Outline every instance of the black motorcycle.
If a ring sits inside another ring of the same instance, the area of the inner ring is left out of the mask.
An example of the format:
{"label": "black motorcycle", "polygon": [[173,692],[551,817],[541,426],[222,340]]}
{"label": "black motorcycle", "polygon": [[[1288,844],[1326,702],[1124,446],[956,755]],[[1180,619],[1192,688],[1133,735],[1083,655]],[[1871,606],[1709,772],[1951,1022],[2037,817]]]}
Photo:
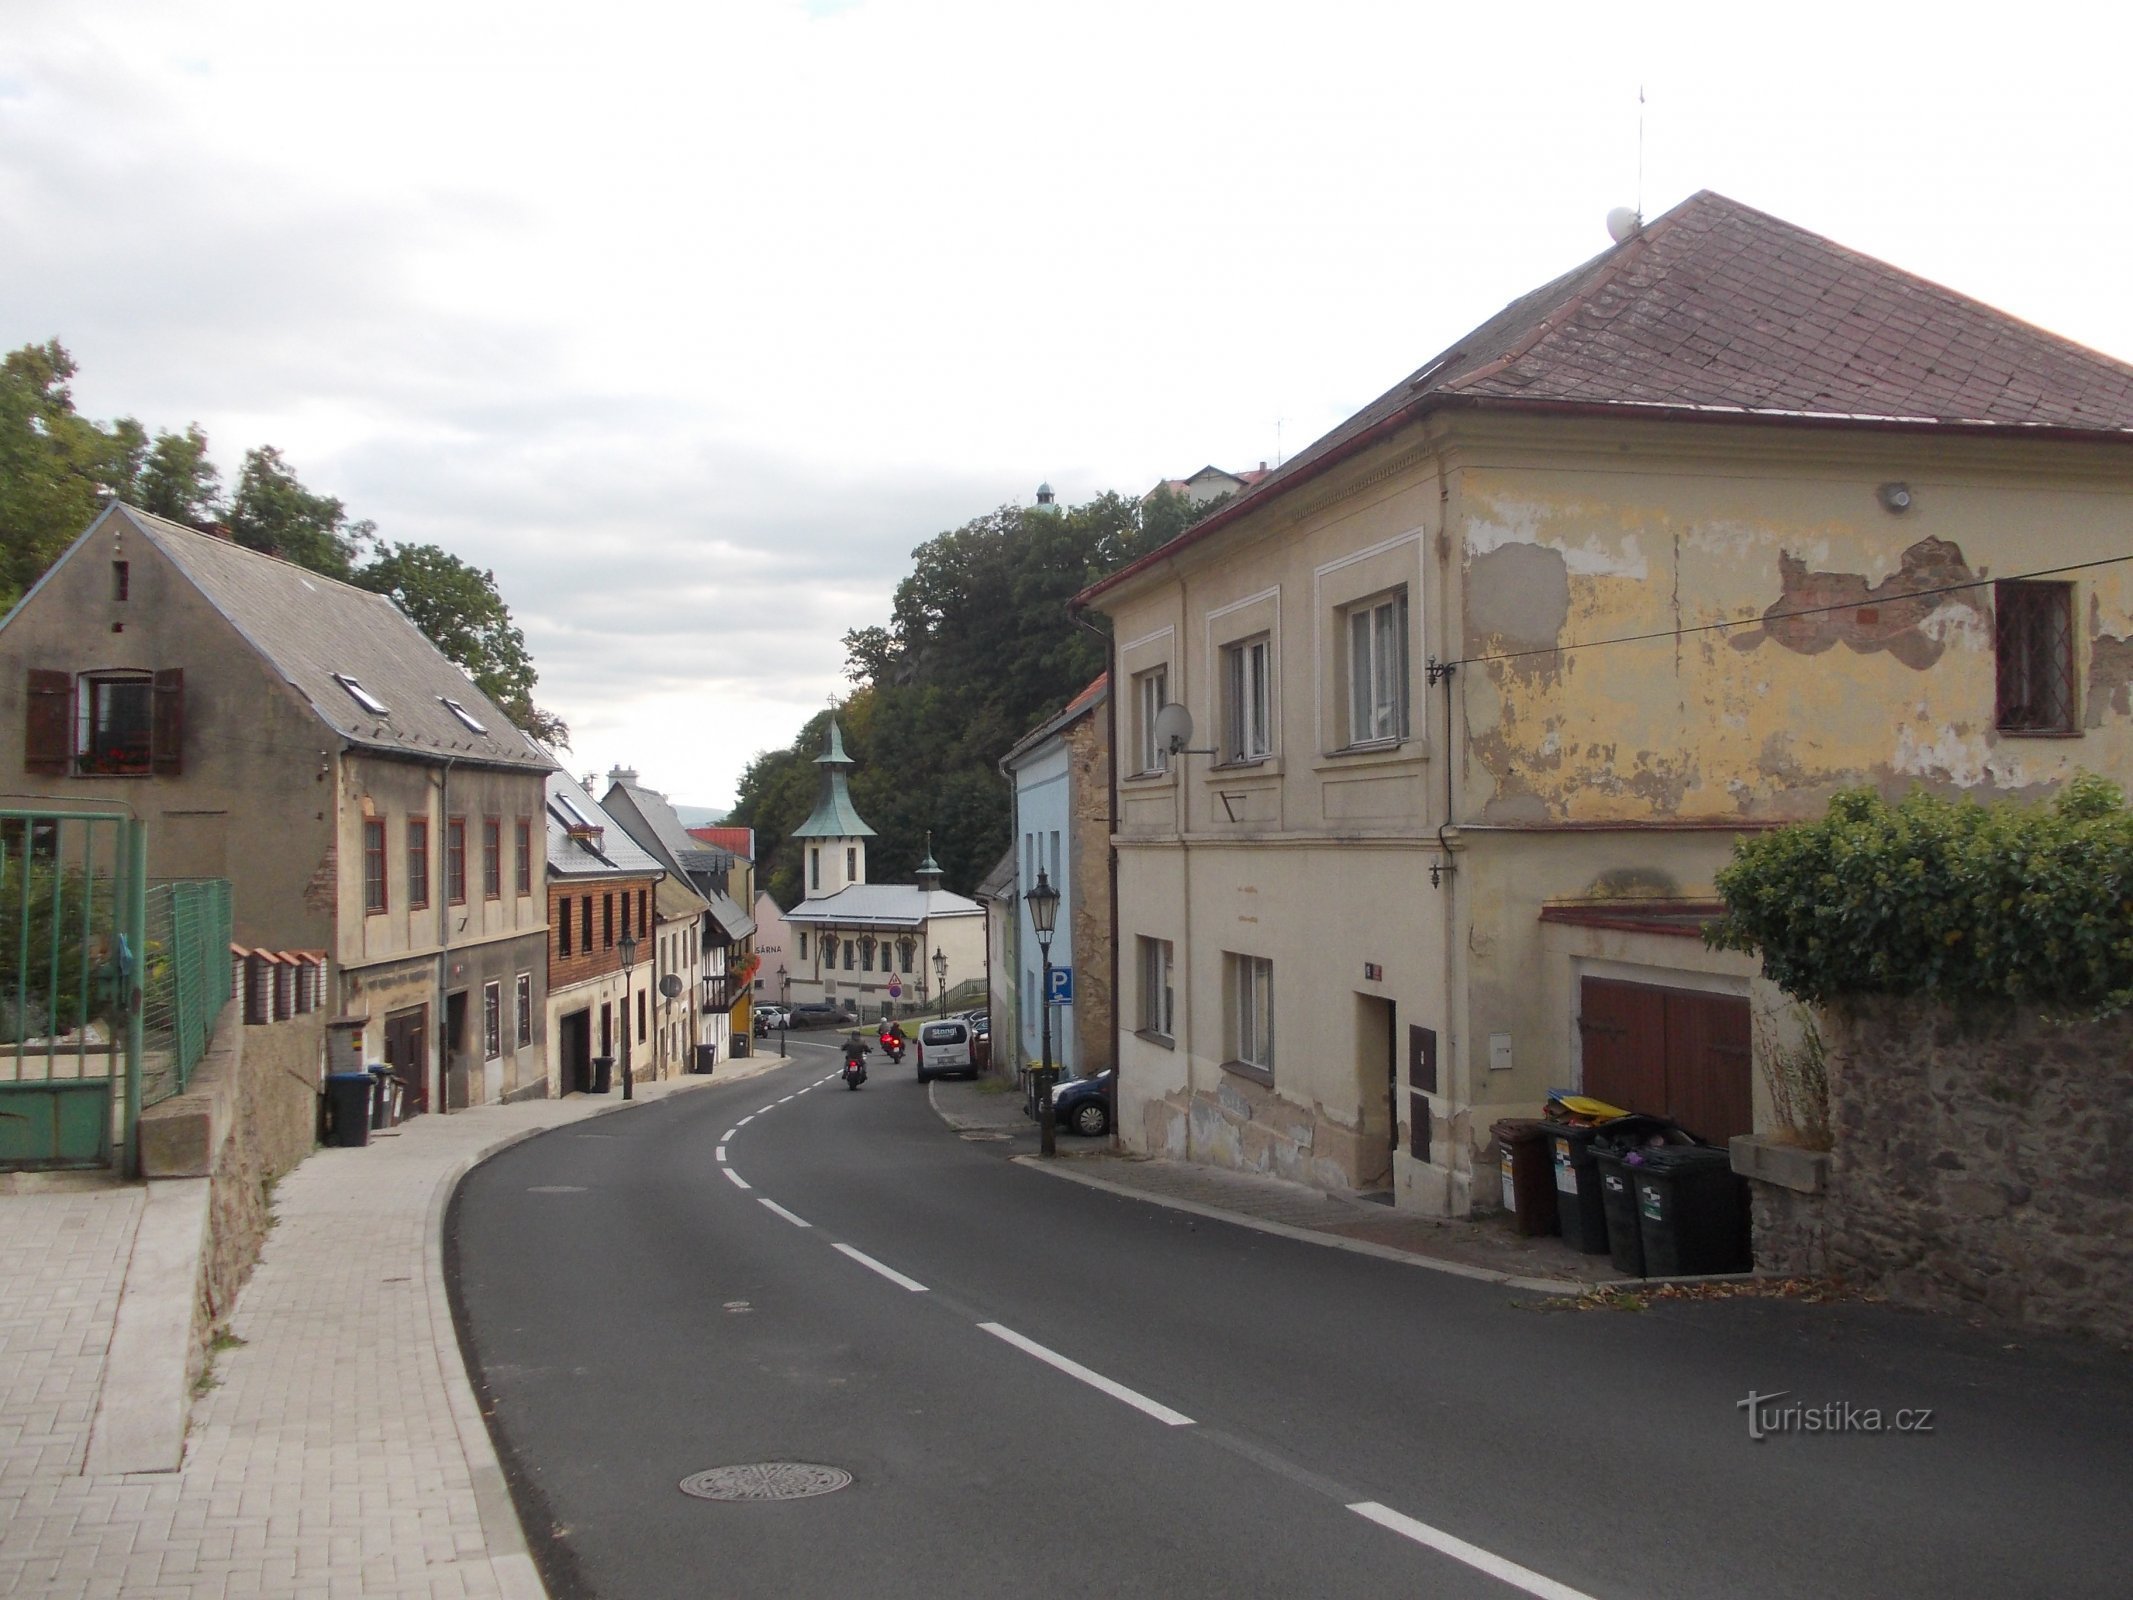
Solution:
{"label": "black motorcycle", "polygon": [[880,1045],[892,1064],[900,1064],[905,1052],[906,1040],[902,1034],[884,1034],[879,1036]]}
{"label": "black motorcycle", "polygon": [[846,1087],[850,1090],[855,1090],[867,1080],[864,1059],[868,1047],[863,1044],[847,1047],[842,1075]]}

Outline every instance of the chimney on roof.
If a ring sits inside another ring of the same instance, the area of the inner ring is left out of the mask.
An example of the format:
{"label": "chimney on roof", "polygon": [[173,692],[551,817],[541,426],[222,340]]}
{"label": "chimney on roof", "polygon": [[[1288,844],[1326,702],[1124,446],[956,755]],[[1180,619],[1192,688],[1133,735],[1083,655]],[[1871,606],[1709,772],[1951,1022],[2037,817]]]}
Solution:
{"label": "chimney on roof", "polygon": [[636,785],[640,774],[635,770],[618,765],[610,769],[608,776],[610,782],[628,785]]}

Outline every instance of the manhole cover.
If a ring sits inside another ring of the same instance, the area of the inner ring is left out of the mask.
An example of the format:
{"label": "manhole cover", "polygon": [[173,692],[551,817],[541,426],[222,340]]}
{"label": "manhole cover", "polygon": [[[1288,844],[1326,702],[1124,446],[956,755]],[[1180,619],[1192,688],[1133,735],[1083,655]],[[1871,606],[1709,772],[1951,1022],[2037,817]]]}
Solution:
{"label": "manhole cover", "polygon": [[680,1490],[693,1497],[728,1502],[798,1499],[834,1492],[851,1484],[851,1473],[829,1466],[798,1462],[769,1462],[722,1467],[695,1474],[681,1481]]}

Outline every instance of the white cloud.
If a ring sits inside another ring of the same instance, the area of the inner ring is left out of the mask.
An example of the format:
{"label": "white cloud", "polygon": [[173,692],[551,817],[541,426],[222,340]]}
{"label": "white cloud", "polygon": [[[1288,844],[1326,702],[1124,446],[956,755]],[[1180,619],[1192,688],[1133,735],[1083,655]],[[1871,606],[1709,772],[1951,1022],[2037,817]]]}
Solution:
{"label": "white cloud", "polygon": [[225,472],[266,441],[393,538],[438,543],[495,572],[588,766],[628,761],[683,801],[724,802],[741,767],[842,687],[842,633],[883,619],[912,547],[1049,479],[1068,501],[1217,463],[1236,467],[1294,452],[1501,304],[1601,249],[1604,211],[1637,195],[1639,83],[1648,85],[1642,172],[1647,212],[1710,186],[2121,356],[2133,356],[2133,314],[2121,292],[2133,238],[2116,159],[2127,23],[2044,7],[1989,33],[1812,4],[1769,16],[1659,4],[1622,27],[1556,4],[1460,13],[1408,4],[921,0],[304,5],[14,0],[0,73],[0,349],[56,335],[78,356],[83,410],[207,428]]}

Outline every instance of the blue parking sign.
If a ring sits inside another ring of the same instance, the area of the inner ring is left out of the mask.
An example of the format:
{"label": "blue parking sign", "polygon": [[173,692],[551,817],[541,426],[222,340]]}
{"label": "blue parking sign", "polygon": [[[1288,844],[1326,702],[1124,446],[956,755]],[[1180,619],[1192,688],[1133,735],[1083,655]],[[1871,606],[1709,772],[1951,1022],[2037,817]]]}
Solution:
{"label": "blue parking sign", "polygon": [[1050,986],[1048,1002],[1054,1005],[1072,1004],[1073,998],[1072,968],[1055,967],[1050,970]]}

